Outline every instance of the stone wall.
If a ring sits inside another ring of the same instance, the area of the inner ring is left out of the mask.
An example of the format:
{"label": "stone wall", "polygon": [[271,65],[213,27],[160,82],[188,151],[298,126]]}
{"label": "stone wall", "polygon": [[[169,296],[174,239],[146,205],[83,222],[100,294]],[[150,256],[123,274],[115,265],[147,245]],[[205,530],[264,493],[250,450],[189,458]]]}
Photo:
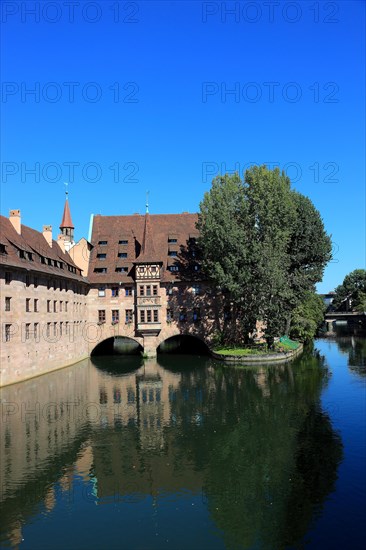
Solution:
{"label": "stone wall", "polygon": [[[87,286],[82,283],[64,280],[60,278],[30,274],[24,270],[1,266],[0,270],[1,322],[1,366],[0,379],[1,385],[12,384],[77,362],[88,356],[88,343],[84,336],[88,315]],[[11,280],[7,285],[4,272],[11,273]]]}

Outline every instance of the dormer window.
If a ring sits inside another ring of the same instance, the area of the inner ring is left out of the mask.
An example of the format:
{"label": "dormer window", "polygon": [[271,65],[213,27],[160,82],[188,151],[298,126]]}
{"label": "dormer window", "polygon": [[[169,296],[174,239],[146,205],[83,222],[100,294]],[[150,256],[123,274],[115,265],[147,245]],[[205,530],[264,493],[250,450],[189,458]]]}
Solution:
{"label": "dormer window", "polygon": [[19,256],[21,259],[25,259],[25,252],[23,250],[19,250]]}
{"label": "dormer window", "polygon": [[128,268],[126,267],[116,267],[115,271],[118,273],[128,273]]}
{"label": "dormer window", "polygon": [[2,244],[0,244],[0,254],[4,254],[8,253],[6,251],[6,245]]}
{"label": "dormer window", "polygon": [[177,243],[177,238],[175,237],[168,237],[168,243],[171,244]]}
{"label": "dormer window", "polygon": [[108,244],[108,241],[104,240],[100,240],[99,242],[98,240],[98,245],[104,246]]}
{"label": "dormer window", "polygon": [[101,253],[97,254],[97,259],[101,260],[105,260],[107,255],[105,254],[107,253]]}
{"label": "dormer window", "polygon": [[94,268],[94,273],[107,273],[107,268]]}
{"label": "dormer window", "polygon": [[119,240],[118,244],[121,245],[128,245],[128,240]]}
{"label": "dormer window", "polygon": [[121,253],[118,253],[118,258],[127,258],[127,253],[123,252],[119,252]]}

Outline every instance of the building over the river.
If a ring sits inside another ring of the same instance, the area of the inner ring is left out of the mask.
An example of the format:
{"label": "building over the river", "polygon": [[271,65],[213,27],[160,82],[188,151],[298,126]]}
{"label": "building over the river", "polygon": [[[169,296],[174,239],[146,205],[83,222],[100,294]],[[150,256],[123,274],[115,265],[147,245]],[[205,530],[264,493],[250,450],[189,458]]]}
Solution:
{"label": "building over the river", "polygon": [[93,216],[90,243],[84,238],[74,243],[74,230],[67,196],[57,241],[53,239],[51,226],[44,226],[42,233],[21,224],[20,210],[11,210],[9,218],[0,217],[0,274],[2,339],[1,352],[1,385],[9,384],[74,363],[90,355],[98,345],[101,352],[109,346],[120,350],[137,348],[151,356],[156,355],[158,347],[171,346],[175,336],[192,336],[209,345],[215,333],[230,315],[221,292],[212,288],[201,272],[196,228],[197,214],[188,213],[164,215],[136,214],[129,216]]}
{"label": "building over the river", "polygon": [[144,216],[137,214],[130,216],[94,216],[91,237],[92,250],[90,258],[88,277],[89,285],[89,319],[100,324],[99,342],[115,335],[131,337],[140,344],[148,355],[154,355],[159,345],[170,337],[183,334],[197,336],[208,343],[212,333],[217,299],[213,305],[210,286],[201,274],[197,244],[198,232],[196,228],[197,215],[188,213],[165,215],[151,215],[147,212]]}

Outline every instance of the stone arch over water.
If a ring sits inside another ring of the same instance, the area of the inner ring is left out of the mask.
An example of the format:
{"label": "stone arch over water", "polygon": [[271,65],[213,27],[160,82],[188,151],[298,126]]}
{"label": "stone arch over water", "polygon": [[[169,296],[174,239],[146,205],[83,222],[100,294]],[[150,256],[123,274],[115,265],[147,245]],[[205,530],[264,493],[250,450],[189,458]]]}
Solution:
{"label": "stone arch over water", "polygon": [[114,336],[103,340],[96,345],[91,352],[91,356],[112,355],[140,355],[143,351],[143,347],[138,341],[133,338],[122,336]]}
{"label": "stone arch over water", "polygon": [[190,354],[209,355],[209,348],[205,341],[201,338],[197,336],[190,335],[184,334],[177,334],[167,338],[160,343],[157,349],[157,353],[167,354],[171,353],[174,354]]}

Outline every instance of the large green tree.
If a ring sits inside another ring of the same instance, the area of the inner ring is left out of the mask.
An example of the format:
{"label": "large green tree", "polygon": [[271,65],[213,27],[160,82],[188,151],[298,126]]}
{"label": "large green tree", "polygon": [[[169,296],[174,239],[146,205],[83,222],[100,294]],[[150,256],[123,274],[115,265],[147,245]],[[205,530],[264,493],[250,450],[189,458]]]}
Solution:
{"label": "large green tree", "polygon": [[237,174],[217,177],[213,180],[211,190],[205,194],[201,203],[198,225],[205,272],[217,286],[225,292],[234,309],[234,321],[236,329],[240,327],[239,333],[231,326],[230,334],[245,340],[255,328],[256,319],[265,321],[267,340],[271,343],[275,336],[288,331],[292,312],[321,278],[325,266],[331,256],[331,241],[325,230],[319,213],[308,198],[292,190],[289,178],[277,169],[271,171],[265,166],[256,166],[246,171],[244,182]]}
{"label": "large green tree", "polygon": [[356,269],[347,275],[344,279],[343,283],[335,288],[335,296],[332,305],[336,308],[340,307],[343,301],[348,298],[350,299],[351,309],[354,311],[366,311],[366,269]]}

